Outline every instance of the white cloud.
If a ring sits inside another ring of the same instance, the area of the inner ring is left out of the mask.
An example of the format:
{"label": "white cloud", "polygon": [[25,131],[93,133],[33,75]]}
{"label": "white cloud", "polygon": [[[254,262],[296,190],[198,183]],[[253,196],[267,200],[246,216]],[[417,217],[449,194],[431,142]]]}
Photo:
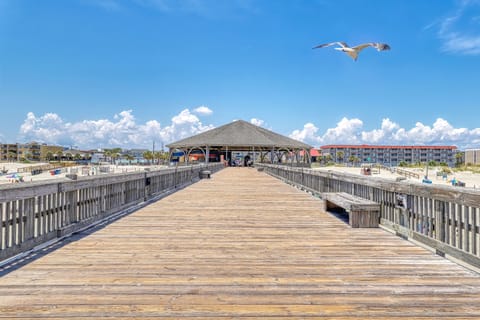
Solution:
{"label": "white cloud", "polygon": [[210,115],[214,112],[209,108],[207,107],[202,105],[194,109],[193,112],[194,112],[201,115]]}
{"label": "white cloud", "polygon": [[299,130],[295,130],[288,136],[290,137],[297,140],[306,142],[314,145],[323,143],[322,137],[316,136],[318,129],[313,123],[306,123],[303,128],[304,129]]}
{"label": "white cloud", "polygon": [[172,118],[172,122],[170,126],[165,127],[160,133],[163,141],[167,142],[171,142],[191,136],[214,128],[212,125],[204,126],[200,121],[198,117],[190,112],[189,109],[185,109],[177,115]]}
{"label": "white cloud", "polygon": [[334,141],[343,141],[348,144],[354,144],[359,142],[358,130],[360,130],[363,126],[363,122],[359,119],[353,118],[355,119],[349,119],[344,117],[338,122],[336,127],[334,128],[327,129],[326,133],[322,137],[322,141],[326,144],[334,143]]}
{"label": "white cloud", "polygon": [[[59,114],[49,113],[39,116],[29,112],[20,128],[20,140],[25,141],[36,141],[67,146],[73,145],[83,148],[113,147],[132,148],[150,147],[153,141],[166,144],[212,129],[214,125],[204,125],[196,114],[188,109],[184,109],[172,118],[170,124],[162,126],[157,120],[150,120],[140,124],[136,118],[132,110],[125,110],[115,115],[110,119],[92,119],[75,122],[66,122]],[[370,144],[417,145],[455,145],[462,149],[480,147],[480,128],[455,128],[447,120],[439,118],[430,125],[418,122],[410,128],[405,128],[388,118],[383,119],[378,128],[369,131],[363,130],[363,121],[356,118],[343,118],[332,128],[321,131],[318,126],[311,122],[305,124],[302,129],[293,130],[289,137],[317,146],[329,144]],[[265,127],[266,121],[252,117],[251,123]]]}
{"label": "white cloud", "polygon": [[351,119],[343,118],[335,128],[328,129],[322,134],[318,132],[319,130],[314,124],[310,123],[305,124],[303,130],[294,130],[290,135],[290,137],[316,146],[330,144],[371,144],[378,145],[382,144],[405,145],[455,145],[461,148],[478,147],[480,143],[480,128],[471,129],[463,128],[454,128],[446,119],[438,118],[431,126],[418,122],[410,129],[403,128],[398,124],[387,118],[383,119],[380,128],[367,131],[362,131],[363,123],[360,119]]}
{"label": "white cloud", "polygon": [[446,52],[469,55],[480,55],[480,30],[479,26],[480,18],[480,1],[476,0],[464,0],[459,2],[455,12],[442,20],[439,25],[438,37],[443,41],[442,50]]}
{"label": "white cloud", "polygon": [[250,123],[251,123],[257,126],[263,127],[265,125],[265,121],[260,119],[254,118],[253,117],[250,121]]}
{"label": "white cloud", "polygon": [[109,119],[85,120],[73,123],[64,121],[58,114],[48,113],[38,117],[30,111],[20,128],[21,138],[26,141],[36,141],[67,146],[74,145],[83,148],[114,147],[133,148],[150,146],[153,141],[162,142],[166,144],[213,128],[213,125],[203,125],[197,116],[191,113],[189,109],[185,109],[172,118],[170,125],[164,127],[156,120],[150,120],[144,123],[138,123],[133,114],[133,110],[126,110],[114,115],[113,120]]}

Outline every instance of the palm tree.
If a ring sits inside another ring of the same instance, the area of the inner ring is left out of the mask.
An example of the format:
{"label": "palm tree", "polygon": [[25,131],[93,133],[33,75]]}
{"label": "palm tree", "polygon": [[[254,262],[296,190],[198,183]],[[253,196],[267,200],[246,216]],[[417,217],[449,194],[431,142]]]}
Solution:
{"label": "palm tree", "polygon": [[117,147],[117,148],[110,149],[111,154],[110,155],[112,162],[113,163],[115,163],[115,160],[119,158],[122,151],[122,149]]}
{"label": "palm tree", "polygon": [[47,152],[46,157],[46,159],[48,162],[52,160],[54,157],[52,152]]}
{"label": "palm tree", "polygon": [[63,157],[64,153],[62,151],[58,151],[57,154],[56,159],[57,161],[61,161]]}
{"label": "palm tree", "polygon": [[462,163],[464,158],[464,154],[463,152],[459,152],[455,154],[456,166],[460,166]]}
{"label": "palm tree", "polygon": [[[163,160],[165,159],[164,154],[163,152],[157,151],[158,152],[154,152],[153,156],[154,160],[154,163],[155,163],[159,164],[161,159]],[[155,161],[156,158],[157,161]]]}
{"label": "palm tree", "polygon": [[143,158],[149,161],[153,160],[153,152],[151,151],[145,151],[143,154]]}
{"label": "palm tree", "polygon": [[132,155],[129,154],[125,155],[125,159],[128,160],[130,165],[131,165],[131,161],[132,161],[136,158]]}
{"label": "palm tree", "polygon": [[336,155],[338,162],[343,162],[344,156],[344,152],[342,151],[338,151]]}
{"label": "palm tree", "polygon": [[360,158],[359,158],[355,156],[354,159],[355,166],[357,166],[360,161]]}
{"label": "palm tree", "polygon": [[112,155],[111,149],[104,149],[104,155],[105,161],[109,161],[110,163],[111,159],[111,155]]}
{"label": "palm tree", "polygon": [[355,159],[356,157],[352,155],[348,158],[348,161],[352,163],[352,166],[355,161]]}

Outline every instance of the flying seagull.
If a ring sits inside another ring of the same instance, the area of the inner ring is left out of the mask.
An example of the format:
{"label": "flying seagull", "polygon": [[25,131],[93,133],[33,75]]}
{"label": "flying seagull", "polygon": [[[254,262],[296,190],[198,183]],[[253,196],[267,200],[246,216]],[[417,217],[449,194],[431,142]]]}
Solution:
{"label": "flying seagull", "polygon": [[314,47],[313,49],[327,47],[334,45],[336,45],[341,46],[333,49],[344,52],[356,61],[361,50],[365,48],[370,46],[375,48],[379,51],[390,50],[390,46],[388,44],[380,43],[374,43],[374,42],[362,44],[359,45],[354,47],[350,47],[344,42],[331,42],[333,43],[328,43],[319,45]]}

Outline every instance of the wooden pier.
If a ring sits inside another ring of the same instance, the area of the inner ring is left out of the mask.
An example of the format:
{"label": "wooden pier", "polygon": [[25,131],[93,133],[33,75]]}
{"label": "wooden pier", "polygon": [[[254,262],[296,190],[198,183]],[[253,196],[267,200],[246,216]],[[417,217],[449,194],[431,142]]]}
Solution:
{"label": "wooden pier", "polygon": [[344,220],[323,211],[320,200],[253,168],[227,168],[180,191],[109,224],[84,231],[27,258],[0,271],[0,318],[15,319],[129,319],[133,318],[150,319],[240,319],[244,318],[291,319],[480,319],[480,275],[415,245],[382,229],[352,229]]}

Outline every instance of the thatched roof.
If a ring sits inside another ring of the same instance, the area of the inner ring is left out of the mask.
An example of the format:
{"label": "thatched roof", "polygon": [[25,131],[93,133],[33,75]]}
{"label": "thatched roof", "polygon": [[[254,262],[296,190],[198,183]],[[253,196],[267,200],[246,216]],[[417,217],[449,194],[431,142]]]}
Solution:
{"label": "thatched roof", "polygon": [[250,147],[271,148],[304,149],[308,150],[312,148],[310,145],[304,143],[276,133],[242,120],[238,120],[233,122],[188,138],[177,141],[167,145],[169,149],[180,148],[200,147],[202,146],[219,147],[240,148],[242,149]]}

